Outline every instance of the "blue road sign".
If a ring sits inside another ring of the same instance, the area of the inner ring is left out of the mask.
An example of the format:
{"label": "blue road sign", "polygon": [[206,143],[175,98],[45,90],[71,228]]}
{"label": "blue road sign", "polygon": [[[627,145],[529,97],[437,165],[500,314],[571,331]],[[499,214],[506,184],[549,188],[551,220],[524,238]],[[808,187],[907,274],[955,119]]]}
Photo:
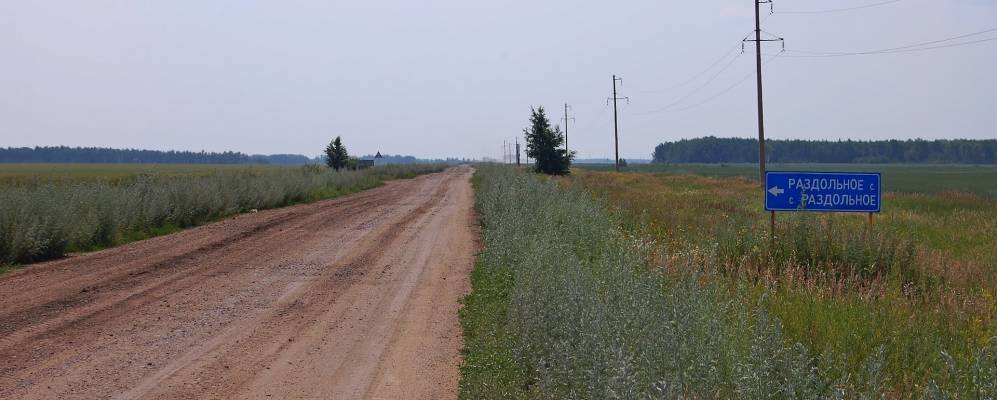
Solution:
{"label": "blue road sign", "polygon": [[851,173],[766,171],[766,187],[765,209],[769,211],[849,212],[879,213],[881,208],[881,173]]}

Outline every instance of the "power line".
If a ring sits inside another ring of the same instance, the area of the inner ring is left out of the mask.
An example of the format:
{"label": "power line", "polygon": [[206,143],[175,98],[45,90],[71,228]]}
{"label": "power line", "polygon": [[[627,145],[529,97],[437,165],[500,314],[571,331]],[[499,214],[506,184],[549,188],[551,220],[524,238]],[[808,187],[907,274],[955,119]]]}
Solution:
{"label": "power line", "polygon": [[966,42],[954,43],[945,45],[931,46],[932,45],[938,44],[971,37],[993,32],[997,32],[997,28],[992,28],[986,30],[960,35],[943,39],[935,40],[890,48],[857,52],[823,52],[792,50],[785,50],[791,53],[800,53],[800,55],[788,55],[785,57],[806,57],[815,58],[834,57],[898,53],[922,51],[927,50],[950,47],[954,47],[997,40],[997,38],[990,38]]}
{"label": "power line", "polygon": [[[729,68],[740,55],[744,53],[744,39],[736,44],[715,61],[706,68],[685,81],[662,89],[644,90],[635,90],[636,92],[644,94],[651,94],[665,92],[683,87],[695,81],[712,70],[729,56],[737,50],[739,45],[742,49],[741,53],[736,55],[708,81],[691,92],[674,102],[662,108],[639,113],[634,115],[647,115],[666,111],[676,105],[704,89],[722,73]],[[770,12],[763,17],[761,21],[763,23],[774,14],[774,12],[770,6]],[[752,34],[750,32],[745,39]]]}
{"label": "power line", "polygon": [[[709,103],[718,98],[726,94],[747,82],[756,72],[751,72],[746,74],[739,80],[725,89],[702,101],[693,105],[674,110],[677,112],[685,111],[696,108]],[[776,53],[762,62],[763,66],[766,65],[781,55],[783,53]]]}
{"label": "power line", "polygon": [[720,75],[731,67],[741,54],[739,54],[733,58],[722,68],[715,73],[711,78],[682,97],[675,101],[661,108],[648,111],[637,114],[635,115],[644,115],[657,113],[666,111],[679,104],[698,93],[715,81]]}
{"label": "power line", "polygon": [[[681,108],[640,113],[634,115],[647,115],[662,111],[681,112],[697,108],[712,102],[742,85],[751,77],[757,73],[753,71],[743,76],[733,84],[705,99],[697,103]],[[772,54],[763,54],[770,57],[762,61],[763,66],[768,64],[778,57],[788,57],[782,52],[778,53]]]}
{"label": "power line", "polygon": [[854,53],[847,54],[827,55],[784,55],[784,57],[797,58],[819,58],[842,57],[851,56],[870,55],[895,54],[917,52],[944,48],[957,47],[976,44],[993,41],[997,41],[997,37],[991,38],[953,44],[943,45],[921,48],[905,50],[882,52]]}
{"label": "power line", "polygon": [[[741,54],[745,53],[744,46],[745,42],[751,41],[747,39],[754,33],[749,33],[740,43],[742,50],[742,52],[734,57],[708,80],[685,95],[677,100],[661,108],[643,112],[634,115],[645,115],[657,113],[669,110],[702,91],[717,79],[720,75],[731,67]],[[762,41],[776,41],[783,42],[783,38],[764,31],[759,32],[772,36],[772,39],[762,39]],[[763,18],[761,22],[766,21]]]}
{"label": "power line", "polygon": [[736,51],[740,43],[738,43],[732,47],[719,58],[711,64],[705,69],[699,72],[690,78],[682,82],[662,89],[646,90],[635,90],[636,92],[646,94],[651,94],[669,91],[683,87],[693,82],[706,74]]}
{"label": "power line", "polygon": [[610,118],[602,118],[607,116],[609,107],[608,106],[608,101],[606,104],[600,111],[597,117],[596,116],[596,121],[598,121],[597,125],[591,128],[592,129],[597,131],[602,129],[604,127],[610,122]]}
{"label": "power line", "polygon": [[877,7],[887,5],[899,2],[904,0],[890,0],[881,2],[854,7],[833,9],[803,11],[775,11],[774,14],[819,14],[843,12]]}
{"label": "power line", "polygon": [[[693,82],[699,78],[705,75],[729,56],[736,51],[739,46],[742,48],[742,55],[743,53],[743,40],[733,46],[720,57],[706,68],[707,69],[702,70],[687,80],[681,82],[662,89],[640,90],[634,90],[635,92],[645,94],[651,94],[664,92],[683,87]],[[774,12],[771,11],[762,19],[762,23],[772,16]]]}
{"label": "power line", "polygon": [[[686,80],[662,89],[640,90],[634,90],[635,92],[645,94],[651,94],[665,92],[683,87],[693,82],[699,78],[705,75],[715,67],[736,51],[738,47],[742,47],[742,54],[744,53],[743,40],[733,46],[725,53],[706,68]],[[769,17],[773,16],[771,12],[762,19],[763,24]],[[750,32],[749,34],[746,36],[750,36]]]}

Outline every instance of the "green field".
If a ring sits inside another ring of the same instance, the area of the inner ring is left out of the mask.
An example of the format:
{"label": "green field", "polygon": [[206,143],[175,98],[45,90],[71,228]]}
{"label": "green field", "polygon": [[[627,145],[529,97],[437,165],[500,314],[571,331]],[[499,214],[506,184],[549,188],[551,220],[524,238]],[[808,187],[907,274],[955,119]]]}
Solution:
{"label": "green field", "polygon": [[57,258],[69,252],[88,251],[164,234],[253,209],[265,209],[335,197],[379,186],[386,180],[409,177],[442,170],[445,166],[440,164],[392,165],[356,171],[332,171],[324,166],[194,165],[115,164],[0,164],[0,273],[15,265]]}
{"label": "green field", "polygon": [[132,180],[139,176],[177,177],[182,176],[202,176],[225,172],[236,172],[257,173],[299,168],[291,166],[253,165],[229,164],[214,165],[196,164],[81,164],[59,163],[33,163],[29,164],[0,164],[0,185],[19,184],[94,181],[101,180],[113,182],[120,182]]}
{"label": "green field", "polygon": [[[910,165],[886,164],[768,164],[766,169],[774,171],[866,172],[881,172],[885,191],[917,193],[934,193],[950,191],[967,192],[989,196],[997,196],[997,166],[937,165],[914,164]],[[677,174],[687,174],[717,177],[740,177],[758,181],[758,164],[645,164],[628,166],[624,171],[641,172],[659,172]],[[590,164],[575,166],[586,169],[608,171],[614,168],[610,165],[599,165]]]}
{"label": "green field", "polygon": [[972,192],[993,184],[991,167],[945,167],[964,176],[955,182],[947,175],[927,175],[921,167],[892,166],[878,169],[887,177],[921,187],[923,192],[896,191],[885,194],[884,209],[871,228],[860,214],[779,213],[776,237],[770,237],[757,181],[743,177],[756,171],[746,166],[687,166],[665,173],[613,173],[604,168],[574,170],[573,176],[552,179],[507,169],[481,169],[477,183],[484,244],[463,316],[467,354],[461,388],[462,398],[675,398],[993,398],[997,392],[997,199]]}

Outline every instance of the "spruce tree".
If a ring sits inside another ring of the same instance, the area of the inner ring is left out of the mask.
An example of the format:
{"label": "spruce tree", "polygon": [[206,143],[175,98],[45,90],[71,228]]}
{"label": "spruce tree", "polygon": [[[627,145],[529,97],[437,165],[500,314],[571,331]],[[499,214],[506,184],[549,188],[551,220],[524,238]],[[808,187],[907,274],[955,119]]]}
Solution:
{"label": "spruce tree", "polygon": [[342,143],[341,139],[338,135],[325,149],[326,161],[327,165],[331,168],[338,171],[340,169],[346,167],[349,159],[349,156],[346,148]]}
{"label": "spruce tree", "polygon": [[527,148],[527,155],[534,159],[534,167],[535,171],[553,175],[565,175],[569,173],[572,156],[563,147],[565,137],[558,126],[552,127],[543,107],[531,108],[530,126],[524,130]]}

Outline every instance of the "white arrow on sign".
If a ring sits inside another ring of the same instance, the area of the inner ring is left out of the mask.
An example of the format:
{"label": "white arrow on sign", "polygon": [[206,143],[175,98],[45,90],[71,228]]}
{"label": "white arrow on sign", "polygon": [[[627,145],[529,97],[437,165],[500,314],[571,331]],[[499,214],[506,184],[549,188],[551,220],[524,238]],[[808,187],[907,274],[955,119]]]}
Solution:
{"label": "white arrow on sign", "polygon": [[778,187],[779,186],[775,186],[771,188],[767,191],[770,193],[774,196],[777,196],[785,192],[785,190]]}

